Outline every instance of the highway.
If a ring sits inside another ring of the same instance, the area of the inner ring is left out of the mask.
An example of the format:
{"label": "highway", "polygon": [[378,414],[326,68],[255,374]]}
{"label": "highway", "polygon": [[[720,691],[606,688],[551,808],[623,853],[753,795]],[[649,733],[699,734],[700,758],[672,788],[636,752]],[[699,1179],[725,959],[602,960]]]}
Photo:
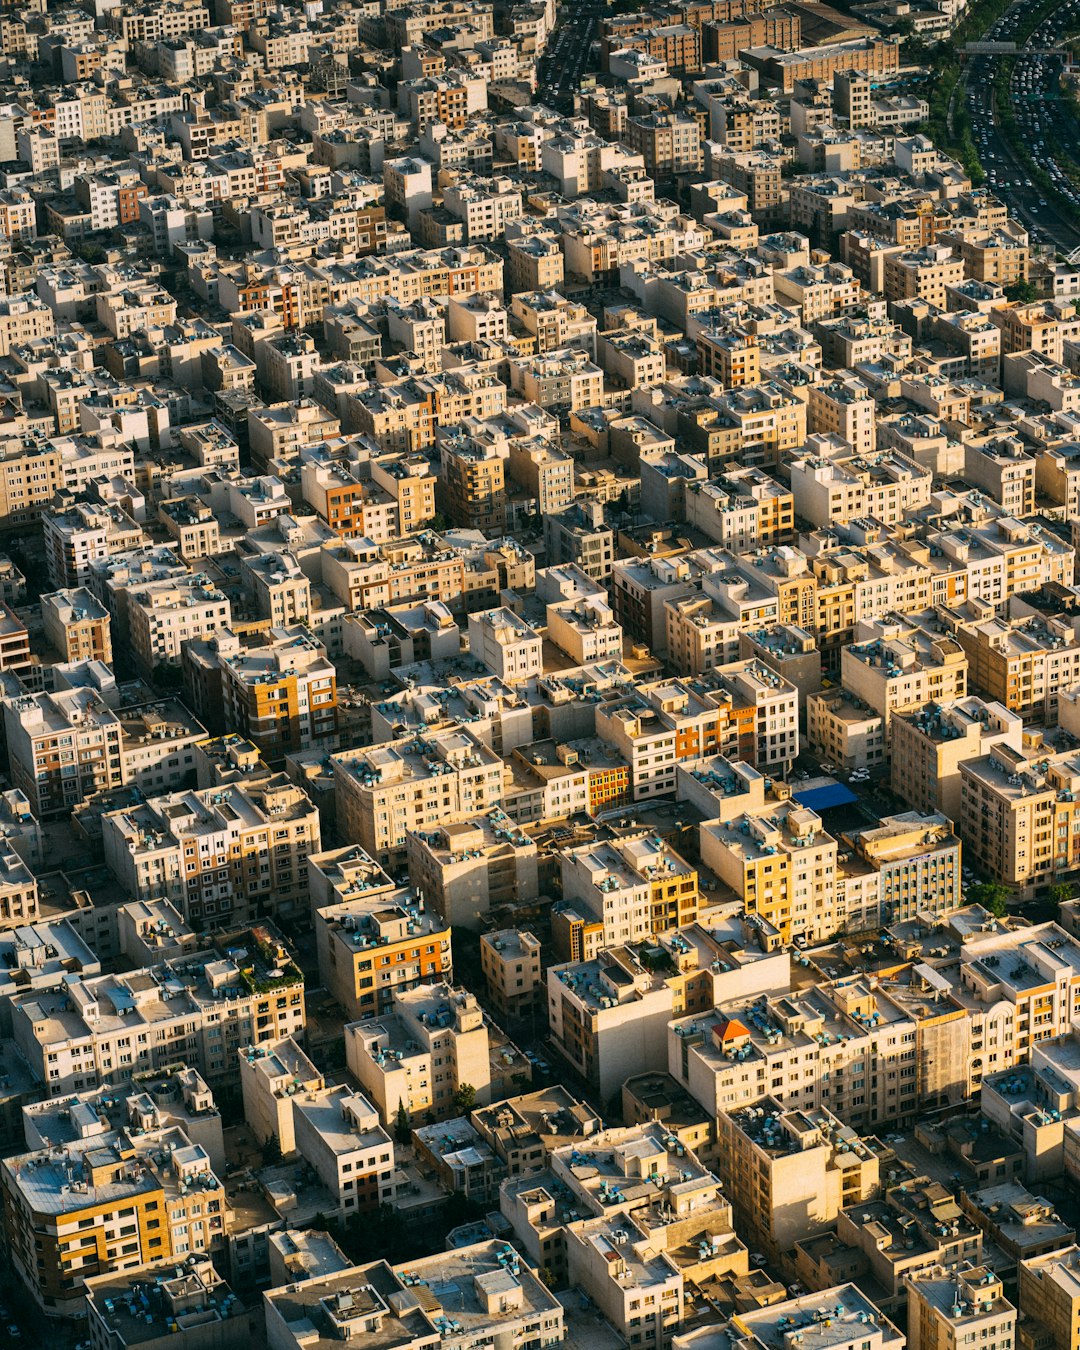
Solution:
{"label": "highway", "polygon": [[[1080,190],[1072,185],[1063,167],[1056,162],[1054,145],[1080,145],[1080,129],[1070,106],[1062,99],[1059,87],[1064,58],[1046,53],[1072,28],[1080,25],[1080,0],[1066,0],[1033,32],[1016,56],[978,55],[970,58],[957,93],[966,100],[977,150],[991,189],[1028,228],[1035,241],[1054,245],[1066,254],[1080,246]],[[1049,175],[1065,202],[1053,194],[1048,198],[1006,140],[993,105],[993,85],[1001,61],[1013,62],[1010,95],[1018,127],[1031,159]],[[983,40],[1009,41],[1015,37],[1025,6],[1015,3],[983,36]]]}
{"label": "highway", "polygon": [[554,28],[538,66],[537,100],[560,110],[566,110],[571,103],[590,58],[590,45],[597,38],[599,17],[607,10],[604,0],[572,0],[560,7]]}

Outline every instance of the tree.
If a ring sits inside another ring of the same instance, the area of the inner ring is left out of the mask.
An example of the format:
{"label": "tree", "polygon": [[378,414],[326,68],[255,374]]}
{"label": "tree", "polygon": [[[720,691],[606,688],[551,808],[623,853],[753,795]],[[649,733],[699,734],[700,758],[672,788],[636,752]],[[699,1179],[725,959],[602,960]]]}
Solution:
{"label": "tree", "polygon": [[179,689],[183,682],[183,673],[180,665],[172,662],[162,662],[155,666],[153,673],[153,684],[162,691],[171,691]]}
{"label": "tree", "polygon": [[271,1166],[281,1161],[282,1157],[280,1142],[277,1135],[272,1133],[262,1142],[261,1151],[262,1162],[264,1166]]}
{"label": "tree", "polygon": [[981,905],[997,918],[1004,917],[1007,912],[1008,890],[1001,882],[980,882],[969,888],[968,893],[968,900],[972,903]]}
{"label": "tree", "polygon": [[1005,292],[1006,298],[1011,302],[1029,303],[1037,299],[1037,293],[1034,286],[1029,281],[1018,281],[1006,287]]}
{"label": "tree", "polygon": [[1075,892],[1075,886],[1073,882],[1067,881],[1061,881],[1052,885],[1049,890],[1049,898],[1052,904],[1059,906],[1073,899]]}
{"label": "tree", "polygon": [[476,1089],[471,1084],[461,1083],[454,1095],[453,1102],[456,1112],[461,1115],[465,1115],[474,1109],[476,1102]]}
{"label": "tree", "polygon": [[403,1099],[399,1104],[394,1127],[394,1131],[396,1142],[403,1146],[409,1143],[411,1136],[411,1117]]}

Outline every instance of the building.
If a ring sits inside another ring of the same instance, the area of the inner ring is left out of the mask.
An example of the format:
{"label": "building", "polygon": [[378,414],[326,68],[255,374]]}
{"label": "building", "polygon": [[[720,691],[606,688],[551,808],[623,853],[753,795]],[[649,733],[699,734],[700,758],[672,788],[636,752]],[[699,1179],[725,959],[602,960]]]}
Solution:
{"label": "building", "polygon": [[491,1077],[488,1027],[475,996],[440,983],[393,992],[391,1012],[346,1026],[346,1054],[348,1067],[361,1084],[385,1124],[392,1127],[402,1107],[412,1120],[445,1119],[460,1113],[454,1098],[465,1083],[474,1089],[476,1102],[484,1104],[491,1100]]}
{"label": "building", "polygon": [[482,929],[501,908],[533,903],[539,898],[538,844],[498,806],[484,814],[468,817],[426,829],[418,828],[408,833],[406,853],[409,873],[430,907],[448,927],[459,926],[474,930]]}
{"label": "building", "polygon": [[123,731],[120,717],[108,706],[97,691],[87,688],[63,690],[55,693],[29,694],[3,699],[4,725],[14,786],[24,793],[35,816],[46,817],[63,814],[96,793],[120,786],[123,782],[122,747]]}
{"label": "building", "polygon": [[217,788],[188,790],[155,797],[102,816],[102,842],[107,866],[129,895],[145,900],[168,899],[186,920],[198,926],[247,922],[256,917],[308,907],[308,857],[320,848],[320,814],[303,790],[282,774],[243,779]]}
{"label": "building", "polygon": [[124,1130],[103,1132],[100,1128],[58,1150],[47,1149],[17,1156],[0,1164],[0,1184],[4,1193],[6,1232],[13,1263],[29,1293],[48,1316],[74,1315],[83,1308],[83,1283],[86,1278],[137,1267],[166,1258],[184,1258],[188,1252],[216,1253],[225,1247],[225,1187],[212,1171],[207,1153],[176,1128],[136,1136]]}
{"label": "building", "polygon": [[1080,1331],[1080,1247],[1072,1246],[1019,1263],[1019,1304],[1032,1324],[1029,1331],[1027,1320],[1021,1329],[1021,1335],[1041,1334],[1054,1350],[1063,1350],[1074,1342]]}
{"label": "building", "polygon": [[394,1143],[379,1122],[379,1115],[363,1095],[343,1085],[295,1094],[292,1100],[296,1148],[333,1199],[341,1218],[368,1213],[393,1202],[395,1191],[395,1162]]}
{"label": "building", "polygon": [[1004,744],[1018,751],[1022,749],[1023,718],[1000,705],[972,696],[965,699],[934,704],[930,707],[893,714],[890,725],[890,779],[893,790],[916,810],[943,812],[950,820],[959,820],[961,804],[960,763],[986,755],[995,745]]}
{"label": "building", "polygon": [[265,646],[243,647],[236,641],[225,646],[219,638],[217,650],[221,668],[224,725],[254,743],[268,764],[280,763],[288,754],[318,746],[333,748],[337,742],[337,678],[335,664],[328,659],[325,646],[306,627],[271,627]]}
{"label": "building", "polygon": [[881,1145],[873,1138],[865,1140],[826,1109],[791,1111],[769,1096],[755,1104],[720,1114],[717,1120],[717,1171],[734,1212],[738,1229],[746,1239],[774,1260],[793,1250],[795,1242],[832,1229],[841,1210],[879,1197]]}
{"label": "building", "polygon": [[[12,999],[12,1037],[51,1097],[106,1085],[117,1086],[135,1073],[155,1071],[189,1057],[209,1083],[218,1083],[235,1074],[235,1054],[238,1047],[302,1034],[305,1023],[302,976],[282,944],[264,928],[221,933],[219,946],[121,976],[69,977],[62,990],[32,991]],[[225,955],[235,942],[235,956]]]}
{"label": "building", "polygon": [[[186,1258],[151,1263],[134,1271],[93,1276],[85,1279],[85,1303],[90,1345],[115,1350],[164,1350],[167,1345],[192,1339],[192,1333],[215,1350],[244,1350],[253,1335],[255,1317],[236,1296],[209,1259],[190,1253]],[[144,1312],[141,1304],[144,1294],[153,1306]]]}
{"label": "building", "polygon": [[352,1021],[391,1010],[395,993],[422,983],[452,982],[451,928],[414,893],[397,888],[376,868],[381,880],[373,879],[370,860],[352,845],[328,854],[316,854],[308,861],[314,889],[321,877],[331,884],[331,898],[315,907],[314,927],[321,981]]}
{"label": "building", "polygon": [[113,650],[110,618],[107,610],[85,587],[70,590],[62,590],[41,597],[41,605],[45,634],[50,645],[64,662],[98,661],[111,666],[113,659]]}
{"label": "building", "polygon": [[257,1142],[261,1144],[272,1138],[276,1141],[282,1155],[287,1156],[297,1150],[293,1110],[296,1095],[318,1092],[325,1086],[323,1077],[291,1037],[277,1043],[260,1046],[250,1045],[237,1050],[244,1120]]}
{"label": "building", "polygon": [[404,862],[410,831],[435,830],[455,819],[464,819],[478,810],[495,809],[502,797],[505,769],[502,759],[463,728],[450,728],[414,739],[341,752],[333,757],[338,826],[345,834],[381,862]]}
{"label": "building", "polygon": [[132,587],[126,606],[130,644],[138,666],[149,677],[161,666],[179,666],[183,646],[187,641],[212,635],[229,626],[232,618],[231,604],[225,593],[209,582],[206,576],[196,575],[181,578],[158,581]]}
{"label": "building", "polygon": [[[421,1350],[447,1330],[454,1350],[476,1350],[499,1333],[526,1343],[557,1345],[563,1341],[564,1308],[507,1242],[492,1240],[419,1259],[392,1269],[384,1260],[270,1290],[264,1299],[269,1343],[280,1350],[298,1350],[315,1328],[321,1340],[338,1341],[375,1334],[397,1350]],[[443,1289],[425,1309],[412,1302],[415,1287]]]}
{"label": "building", "polygon": [[480,941],[481,965],[489,998],[500,1015],[514,1022],[529,1018],[543,1007],[544,997],[541,975],[541,945],[539,939],[530,932],[514,928],[482,933]]}

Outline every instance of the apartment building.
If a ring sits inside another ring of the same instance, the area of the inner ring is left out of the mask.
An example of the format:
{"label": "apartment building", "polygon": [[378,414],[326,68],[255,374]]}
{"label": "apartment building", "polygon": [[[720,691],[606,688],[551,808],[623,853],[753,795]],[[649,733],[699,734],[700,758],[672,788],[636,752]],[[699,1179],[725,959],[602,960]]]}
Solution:
{"label": "apartment building", "polygon": [[986,756],[998,744],[1006,745],[1019,752],[1023,747],[1023,718],[1002,705],[973,695],[963,699],[936,703],[931,707],[894,712],[890,722],[890,781],[893,791],[911,807],[924,812],[940,812],[955,822],[961,816],[961,763]]}
{"label": "apartment building", "polygon": [[961,699],[966,696],[969,670],[968,658],[961,642],[948,635],[924,630],[900,615],[890,615],[876,622],[866,621],[856,630],[861,640],[841,650],[841,678],[844,689],[864,701],[867,706],[882,717],[888,727],[894,714],[934,702]]}
{"label": "apartment building", "polygon": [[522,683],[542,672],[542,637],[510,608],[502,607],[477,614],[470,614],[468,624],[470,654],[479,661],[493,674],[510,684]]}
{"label": "apartment building", "polygon": [[1055,724],[1061,695],[1080,682],[1080,639],[1066,617],[1037,614],[1005,619],[992,613],[988,604],[967,607],[947,617],[949,624],[967,659],[971,683],[989,698],[1023,717]]}
{"label": "apartment building", "polygon": [[1039,1337],[1054,1350],[1064,1350],[1075,1343],[1080,1333],[1080,1248],[1074,1244],[1057,1251],[1019,1262],[1018,1275],[1019,1303],[1031,1325],[1022,1327],[1022,1335],[1031,1337],[1033,1343],[1039,1343]]}
{"label": "apartment building", "polygon": [[453,977],[450,926],[412,892],[394,888],[387,878],[385,888],[371,876],[372,861],[351,845],[328,854],[314,855],[309,864],[313,879],[321,876],[332,882],[333,901],[318,906],[313,919],[321,981],[352,1020],[362,1020],[391,1009],[395,992],[422,983],[450,983]]}
{"label": "apartment building", "polygon": [[346,1086],[332,1086],[295,1095],[293,1099],[293,1116],[297,1150],[310,1166],[335,1203],[337,1212],[343,1219],[371,1212],[394,1202],[396,1176],[394,1143],[380,1123],[378,1113],[363,1095]]}
{"label": "apartment building", "polygon": [[216,1253],[224,1249],[226,1204],[223,1184],[213,1172],[206,1151],[176,1127],[152,1132],[102,1131],[95,1114],[87,1134],[63,1147],[19,1155],[0,1164],[7,1238],[14,1265],[28,1292],[47,1316],[76,1316],[83,1308],[83,1280],[112,1271],[131,1269],[162,1258],[183,1258],[189,1252]]}
{"label": "apartment building", "polygon": [[968,440],[964,448],[964,479],[974,486],[988,493],[1009,515],[1024,516],[1034,512],[1035,494],[1035,459],[1025,452],[1020,442],[1010,437],[997,437],[980,441]]}
{"label": "apartment building", "polygon": [[134,585],[126,599],[126,609],[131,650],[140,669],[147,675],[152,675],[160,666],[178,666],[185,642],[209,636],[230,625],[232,618],[231,603],[225,593],[212,584],[205,575],[197,574]]}
{"label": "apartment building", "polygon": [[293,1154],[297,1148],[293,1107],[298,1094],[319,1092],[325,1085],[323,1077],[294,1039],[287,1038],[279,1042],[260,1046],[250,1045],[240,1048],[237,1053],[245,1123],[250,1129],[257,1143],[262,1144],[272,1138],[276,1141],[284,1158]]}
{"label": "apartment building", "polygon": [[847,524],[861,517],[869,517],[888,525],[898,524],[908,515],[929,504],[933,477],[931,471],[898,451],[885,451],[834,460],[816,454],[791,463],[791,487],[795,510],[816,526],[826,529]]}
{"label": "apartment building", "polygon": [[515,929],[501,929],[481,934],[480,943],[481,966],[488,995],[497,1011],[512,1022],[528,1019],[543,1006],[543,984],[541,978],[541,942],[532,932]]}
{"label": "apartment building", "polygon": [[194,1315],[219,1333],[220,1350],[242,1350],[249,1343],[250,1329],[248,1320],[236,1314],[238,1297],[216,1270],[211,1260],[190,1252],[185,1258],[168,1259],[126,1272],[87,1277],[83,1283],[90,1344],[95,1345],[113,1343],[121,1350],[145,1343],[146,1313],[138,1323],[126,1309],[142,1294],[144,1285],[152,1280],[161,1290],[161,1306],[150,1315],[150,1334],[170,1335],[169,1324]]}
{"label": "apartment building", "polygon": [[112,665],[113,655],[110,616],[102,604],[84,587],[73,588],[41,596],[42,618],[47,641],[63,662],[99,661],[107,665]]}
{"label": "apartment building", "polygon": [[880,1145],[873,1139],[866,1140],[826,1109],[790,1111],[774,1098],[766,1095],[759,1102],[717,1116],[717,1171],[734,1212],[738,1228],[750,1243],[775,1260],[792,1251],[796,1242],[832,1229],[842,1209],[877,1198],[880,1192]]}
{"label": "apartment building", "polygon": [[956,1199],[938,1183],[925,1176],[910,1176],[888,1189],[882,1199],[841,1212],[837,1227],[837,1237],[849,1248],[864,1255],[868,1275],[876,1280],[883,1293],[878,1297],[883,1308],[900,1310],[907,1301],[907,1282],[926,1271],[962,1268],[982,1263],[982,1233],[964,1216]]}
{"label": "apartment building", "polygon": [[89,581],[91,561],[143,546],[148,541],[140,526],[117,507],[76,502],[67,510],[48,510],[43,517],[47,563],[51,582],[58,588],[84,586]]}
{"label": "apartment building", "polygon": [[854,920],[885,924],[913,919],[920,914],[943,914],[959,906],[962,897],[961,880],[961,844],[953,829],[952,821],[940,812],[931,814],[909,811],[881,818],[880,824],[854,832],[849,836],[859,859],[870,867],[873,877],[874,908],[858,915],[848,912],[848,923],[855,928]]}
{"label": "apartment building", "polygon": [[1018,1310],[1004,1297],[1001,1279],[988,1265],[969,1265],[956,1270],[921,1271],[907,1279],[908,1342],[912,1350],[956,1350],[972,1337],[999,1350],[1013,1350]]}
{"label": "apartment building", "polygon": [[758,916],[787,941],[795,939],[814,945],[838,928],[835,906],[836,840],[823,830],[819,816],[811,810],[789,799],[727,821],[708,822],[701,827],[700,843],[703,862],[736,893],[743,895],[748,912]]}
{"label": "apartment building", "polygon": [[979,1004],[1000,1003],[1001,1042],[996,1052],[988,1055],[990,1066],[1004,1069],[1029,1060],[1040,1043],[1068,1034],[1080,1003],[1080,945],[1055,923],[1043,923],[1027,929],[981,936],[965,944],[961,957],[960,984]]}
{"label": "apartment building", "polygon": [[885,296],[892,301],[919,298],[945,310],[947,288],[958,286],[965,278],[964,262],[955,256],[951,247],[945,243],[926,246],[917,250],[899,253],[887,258],[885,264]]}
{"label": "apartment building", "polygon": [[4,726],[14,787],[24,793],[35,816],[47,817],[65,813],[95,793],[119,786],[124,781],[122,758],[123,728],[119,717],[93,688],[77,688],[48,693],[20,695],[3,699]]}
{"label": "apartment building", "polygon": [[539,897],[539,860],[537,843],[499,807],[492,806],[486,814],[467,816],[447,823],[445,810],[442,823],[431,828],[410,830],[407,839],[408,871],[432,908],[448,926],[460,926],[476,931],[486,926],[489,916],[503,908],[534,903]]}
{"label": "apartment building", "polygon": [[[454,1350],[476,1350],[502,1332],[524,1344],[550,1346],[562,1343],[565,1313],[561,1304],[507,1242],[490,1240],[391,1267],[385,1260],[323,1274],[267,1292],[266,1313],[270,1344],[282,1350],[299,1350],[315,1325],[335,1342],[377,1334],[399,1350],[420,1350],[439,1338],[450,1340]],[[409,1306],[416,1288],[441,1290],[424,1309]]]}
{"label": "apartment building", "polygon": [[223,700],[224,725],[255,743],[266,763],[279,764],[290,753],[318,746],[333,748],[337,739],[337,669],[327,656],[325,647],[305,627],[271,627],[264,646],[242,648],[235,640],[226,651],[218,644]]}
{"label": "apartment building", "polygon": [[308,907],[308,856],[320,846],[320,816],[306,794],[283,774],[262,775],[214,788],[175,792],[103,814],[101,826],[106,865],[131,896],[144,900],[168,899],[186,920],[198,926],[251,921],[253,917]]}
{"label": "apartment building", "polygon": [[798,693],[796,687],[754,658],[715,667],[693,683],[675,679],[641,687],[634,696],[597,708],[596,732],[630,763],[635,800],[673,791],[677,761],[716,752],[744,759],[763,769],[784,765],[798,754]]}
{"label": "apartment building", "polygon": [[402,1105],[412,1119],[422,1119],[429,1113],[438,1120],[459,1115],[454,1096],[464,1083],[474,1087],[478,1104],[491,1101],[491,1075],[489,1033],[482,1011],[474,996],[442,983],[393,992],[393,1012],[345,1026],[346,1062],[386,1125],[392,1126]]}
{"label": "apartment building", "polygon": [[108,1085],[119,1086],[135,1073],[156,1070],[179,1061],[190,1062],[211,1085],[234,1073],[237,1048],[302,1034],[304,1028],[303,977],[281,942],[264,928],[220,933],[215,947],[120,976],[68,977],[60,989],[31,991],[12,999],[12,1037],[50,1098]]}
{"label": "apartment building", "polygon": [[504,788],[505,766],[501,758],[464,728],[452,727],[409,740],[344,751],[333,756],[338,829],[382,863],[404,863],[409,831],[433,831],[450,822],[499,806]]}

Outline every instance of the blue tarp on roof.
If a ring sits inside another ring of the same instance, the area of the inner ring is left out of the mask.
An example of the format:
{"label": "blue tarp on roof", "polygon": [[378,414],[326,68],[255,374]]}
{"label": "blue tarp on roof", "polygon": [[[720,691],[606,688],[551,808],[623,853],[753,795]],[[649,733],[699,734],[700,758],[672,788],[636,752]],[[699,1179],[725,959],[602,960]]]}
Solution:
{"label": "blue tarp on roof", "polygon": [[808,787],[792,793],[794,797],[800,804],[817,812],[837,806],[849,805],[858,799],[843,783],[834,782],[825,785]]}

